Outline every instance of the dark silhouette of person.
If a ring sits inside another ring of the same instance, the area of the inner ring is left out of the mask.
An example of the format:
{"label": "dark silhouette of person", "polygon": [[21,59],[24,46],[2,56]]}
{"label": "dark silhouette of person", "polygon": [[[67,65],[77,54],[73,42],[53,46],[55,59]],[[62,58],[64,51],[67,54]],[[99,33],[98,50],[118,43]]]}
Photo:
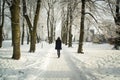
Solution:
{"label": "dark silhouette of person", "polygon": [[60,37],[58,37],[55,43],[55,48],[57,51],[58,58],[60,58],[60,50],[62,49],[61,45],[62,46],[61,42]]}

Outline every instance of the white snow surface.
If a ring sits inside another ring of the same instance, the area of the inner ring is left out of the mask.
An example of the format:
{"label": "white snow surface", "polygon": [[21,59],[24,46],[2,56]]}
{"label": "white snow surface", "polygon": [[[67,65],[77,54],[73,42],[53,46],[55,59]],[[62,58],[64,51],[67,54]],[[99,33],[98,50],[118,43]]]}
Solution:
{"label": "white snow surface", "polygon": [[114,46],[107,44],[102,44],[84,43],[83,49],[84,53],[85,54],[78,54],[77,51],[78,44],[77,43],[73,43],[73,47],[69,48],[67,46],[63,45],[62,44],[61,57],[59,58],[57,58],[56,50],[54,48],[55,44],[49,44],[45,42],[42,42],[36,45],[36,52],[34,53],[29,53],[29,45],[22,45],[21,48],[21,56],[20,60],[15,60],[11,59],[13,51],[12,53],[11,41],[5,41],[3,42],[3,46],[4,47],[0,48],[0,80],[120,80],[120,50],[112,50],[112,47]]}

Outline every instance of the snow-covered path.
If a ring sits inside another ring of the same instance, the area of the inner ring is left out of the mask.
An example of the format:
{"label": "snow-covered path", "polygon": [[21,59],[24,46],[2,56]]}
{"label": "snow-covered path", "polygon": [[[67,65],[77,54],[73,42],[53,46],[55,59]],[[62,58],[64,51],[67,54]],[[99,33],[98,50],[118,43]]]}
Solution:
{"label": "snow-covered path", "polygon": [[64,49],[61,53],[61,57],[59,58],[57,58],[56,52],[52,49],[50,49],[50,52],[48,54],[47,61],[46,59],[47,64],[48,62],[47,67],[43,68],[44,72],[41,74],[39,76],[36,80],[82,80],[84,79],[80,79],[80,73],[77,67],[76,67],[71,59],[70,55],[67,55],[70,53]]}
{"label": "snow-covered path", "polygon": [[[14,60],[10,59],[12,55],[12,47],[10,46],[6,47],[6,45],[2,48],[0,50],[0,80],[120,80],[120,50],[111,50],[112,46],[108,44],[101,44],[85,43],[84,46],[84,50],[85,54],[77,54],[76,52],[77,48],[77,44],[75,43],[74,42],[73,47],[69,48],[67,46],[63,45],[61,52],[61,57],[59,58],[57,58],[56,50],[54,48],[54,44],[49,44],[45,42],[41,43],[43,44],[37,44],[35,53],[30,53],[28,52],[29,48],[29,45],[25,45],[21,46],[21,59],[19,60]],[[8,42],[4,42],[7,43],[8,46]]]}
{"label": "snow-covered path", "polygon": [[[37,49],[36,53],[28,53],[27,51],[29,46],[28,45],[24,47],[22,46],[21,45],[22,51],[22,56],[20,60],[18,61],[10,59],[10,57],[12,54],[12,48],[10,47],[8,47],[4,50],[4,48],[0,51],[3,51],[0,60],[1,60],[0,63],[0,80],[80,80],[80,76],[77,67],[75,66],[73,61],[72,61],[68,51],[65,50],[67,49],[63,49],[61,52],[61,57],[59,58],[57,58],[56,50],[54,48],[53,44],[51,45],[49,45],[45,43],[44,44],[45,47],[41,48],[41,44],[38,44],[36,47],[41,49]],[[4,52],[6,49],[7,51],[5,56],[4,53]]]}

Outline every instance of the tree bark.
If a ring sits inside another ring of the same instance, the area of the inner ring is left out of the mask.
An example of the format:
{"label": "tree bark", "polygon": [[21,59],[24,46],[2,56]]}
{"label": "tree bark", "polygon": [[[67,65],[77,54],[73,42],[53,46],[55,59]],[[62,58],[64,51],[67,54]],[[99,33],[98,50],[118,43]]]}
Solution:
{"label": "tree bark", "polygon": [[5,0],[3,0],[3,3],[1,7],[1,1],[0,4],[0,49],[2,46],[3,36],[3,32],[4,20],[4,12]]}
{"label": "tree bark", "polygon": [[20,3],[20,0],[13,0],[13,2],[10,8],[11,15],[11,19],[12,31],[12,37],[13,41],[12,39],[13,45],[13,54],[12,58],[17,60],[20,59],[21,54],[20,49],[20,14],[19,16],[20,12],[20,6],[19,8]]}
{"label": "tree bark", "polygon": [[80,0],[82,1],[81,10],[81,17],[80,30],[79,42],[78,49],[78,53],[83,53],[83,47],[84,35],[84,26],[85,14],[85,1],[87,0]]}

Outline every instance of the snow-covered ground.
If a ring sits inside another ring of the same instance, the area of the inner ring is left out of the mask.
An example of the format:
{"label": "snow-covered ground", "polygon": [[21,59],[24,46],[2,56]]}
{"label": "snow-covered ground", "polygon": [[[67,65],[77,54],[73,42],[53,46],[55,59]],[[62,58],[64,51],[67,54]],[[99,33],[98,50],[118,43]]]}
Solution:
{"label": "snow-covered ground", "polygon": [[57,58],[56,50],[54,48],[54,44],[49,44],[45,42],[42,42],[42,44],[37,44],[37,48],[35,53],[29,53],[29,45],[22,45],[21,48],[21,59],[19,60],[13,60],[11,59],[12,53],[12,49],[10,41],[4,41],[3,46],[3,48],[0,48],[0,80],[120,80],[120,50],[112,50],[112,47],[114,46],[107,44],[98,44],[88,43],[84,43],[84,54],[78,54],[77,51],[77,43],[73,43],[73,47],[71,48],[66,47],[68,46],[63,45],[60,58]]}

